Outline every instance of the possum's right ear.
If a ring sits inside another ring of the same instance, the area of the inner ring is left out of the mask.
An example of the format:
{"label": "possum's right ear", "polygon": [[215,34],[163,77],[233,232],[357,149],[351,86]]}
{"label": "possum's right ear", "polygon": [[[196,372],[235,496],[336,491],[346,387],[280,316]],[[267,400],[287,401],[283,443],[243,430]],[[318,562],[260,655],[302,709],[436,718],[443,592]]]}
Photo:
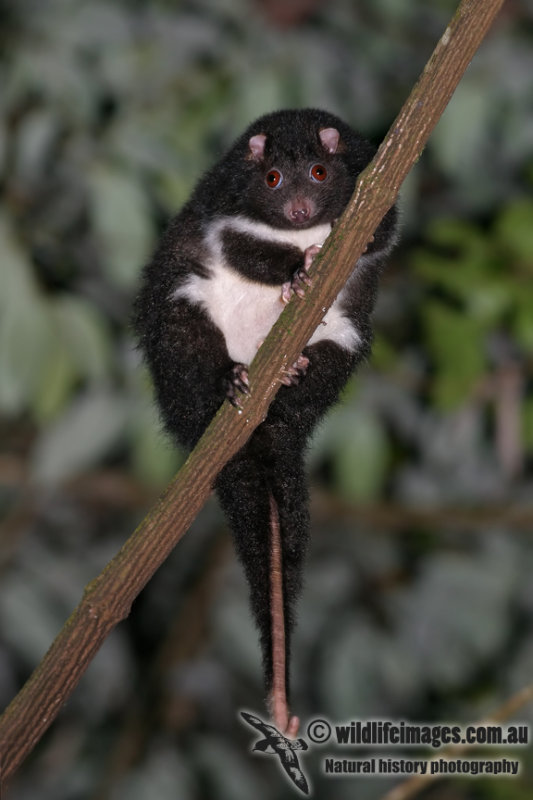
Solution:
{"label": "possum's right ear", "polygon": [[249,151],[248,158],[252,159],[256,161],[261,161],[264,157],[264,153],[266,138],[266,134],[258,134],[249,138]]}
{"label": "possum's right ear", "polygon": [[319,137],[323,147],[330,154],[336,153],[339,146],[340,135],[338,130],[334,128],[324,128],[319,131]]}

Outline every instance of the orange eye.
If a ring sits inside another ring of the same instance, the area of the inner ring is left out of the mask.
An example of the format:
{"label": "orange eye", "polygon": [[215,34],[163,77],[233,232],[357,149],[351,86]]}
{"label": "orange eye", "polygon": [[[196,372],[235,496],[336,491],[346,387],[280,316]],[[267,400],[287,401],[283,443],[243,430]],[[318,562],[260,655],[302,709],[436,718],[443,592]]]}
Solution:
{"label": "orange eye", "polygon": [[283,180],[283,177],[281,172],[275,169],[273,169],[267,173],[265,180],[267,184],[270,188],[276,188],[280,186]]}
{"label": "orange eye", "polygon": [[311,167],[310,172],[310,179],[316,182],[321,182],[325,180],[327,176],[327,170],[322,164],[316,164]]}

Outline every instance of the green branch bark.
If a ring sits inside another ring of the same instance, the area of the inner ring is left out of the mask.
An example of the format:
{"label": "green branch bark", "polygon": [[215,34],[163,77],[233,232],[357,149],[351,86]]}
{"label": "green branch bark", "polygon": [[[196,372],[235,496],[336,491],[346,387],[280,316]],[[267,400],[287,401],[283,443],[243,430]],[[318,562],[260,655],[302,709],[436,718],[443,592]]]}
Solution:
{"label": "green branch bark", "polygon": [[188,528],[209,495],[216,476],[224,464],[239,450],[266,415],[270,404],[280,386],[279,379],[287,365],[293,363],[347,279],[381,219],[395,201],[401,184],[418,157],[461,77],[499,10],[503,0],[463,0],[374,159],[361,175],[350,203],[313,265],[313,287],[304,300],[294,299],[282,314],[255,358],[250,370],[251,396],[244,399],[242,413],[225,402],[186,463],[147,516],[102,573],[86,587],[81,601],[28,681],[0,718],[0,773],[5,780],[11,776],[54,719],[110,631],[127,616],[133,601]]}

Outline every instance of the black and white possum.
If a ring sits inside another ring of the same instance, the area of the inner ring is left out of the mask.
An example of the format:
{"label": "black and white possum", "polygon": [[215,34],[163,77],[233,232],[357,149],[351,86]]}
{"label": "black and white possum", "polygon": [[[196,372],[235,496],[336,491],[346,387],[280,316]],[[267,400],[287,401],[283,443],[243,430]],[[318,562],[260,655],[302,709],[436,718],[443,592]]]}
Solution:
{"label": "black and white possum", "polygon": [[[187,204],[166,231],[151,263],[145,268],[134,314],[134,325],[152,376],[165,427],[181,445],[192,449],[225,398],[237,406],[249,388],[247,367],[286,303],[294,294],[302,296],[309,281],[307,268],[350,199],[357,177],[374,155],[374,148],[340,119],[324,111],[310,109],[273,112],[255,121],[219,162],[200,181]],[[358,363],[369,354],[372,336],[370,316],[374,306],[380,270],[396,239],[396,212],[393,207],[385,216],[349,279],[293,367],[289,369],[265,419],[217,477],[215,488],[233,533],[236,549],[249,583],[252,609],[260,634],[270,710],[279,729],[295,736],[299,722],[287,712],[289,641],[294,622],[294,607],[301,588],[303,563],[308,539],[308,493],[304,469],[305,446],[318,420],[333,403]]]}

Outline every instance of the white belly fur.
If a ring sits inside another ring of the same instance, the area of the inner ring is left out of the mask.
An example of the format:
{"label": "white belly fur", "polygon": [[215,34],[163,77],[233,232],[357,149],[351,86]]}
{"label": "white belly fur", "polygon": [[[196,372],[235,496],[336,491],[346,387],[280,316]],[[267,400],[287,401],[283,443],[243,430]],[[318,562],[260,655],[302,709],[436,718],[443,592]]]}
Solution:
{"label": "white belly fur", "polygon": [[[296,245],[303,251],[312,244],[322,244],[331,230],[330,224],[304,230],[288,231],[274,229],[262,223],[256,223],[244,218],[224,218],[211,227],[206,242],[210,255],[207,265],[211,273],[208,279],[193,275],[175,291],[174,296],[202,306],[224,335],[229,356],[235,362],[250,364],[261,344],[284,308],[281,298],[281,286],[269,286],[248,280],[224,263],[220,233],[227,227],[240,232],[249,233],[260,239]],[[342,313],[337,298],[309,341],[309,345],[322,340],[331,340],[347,350],[355,350],[361,338],[351,323]]]}

